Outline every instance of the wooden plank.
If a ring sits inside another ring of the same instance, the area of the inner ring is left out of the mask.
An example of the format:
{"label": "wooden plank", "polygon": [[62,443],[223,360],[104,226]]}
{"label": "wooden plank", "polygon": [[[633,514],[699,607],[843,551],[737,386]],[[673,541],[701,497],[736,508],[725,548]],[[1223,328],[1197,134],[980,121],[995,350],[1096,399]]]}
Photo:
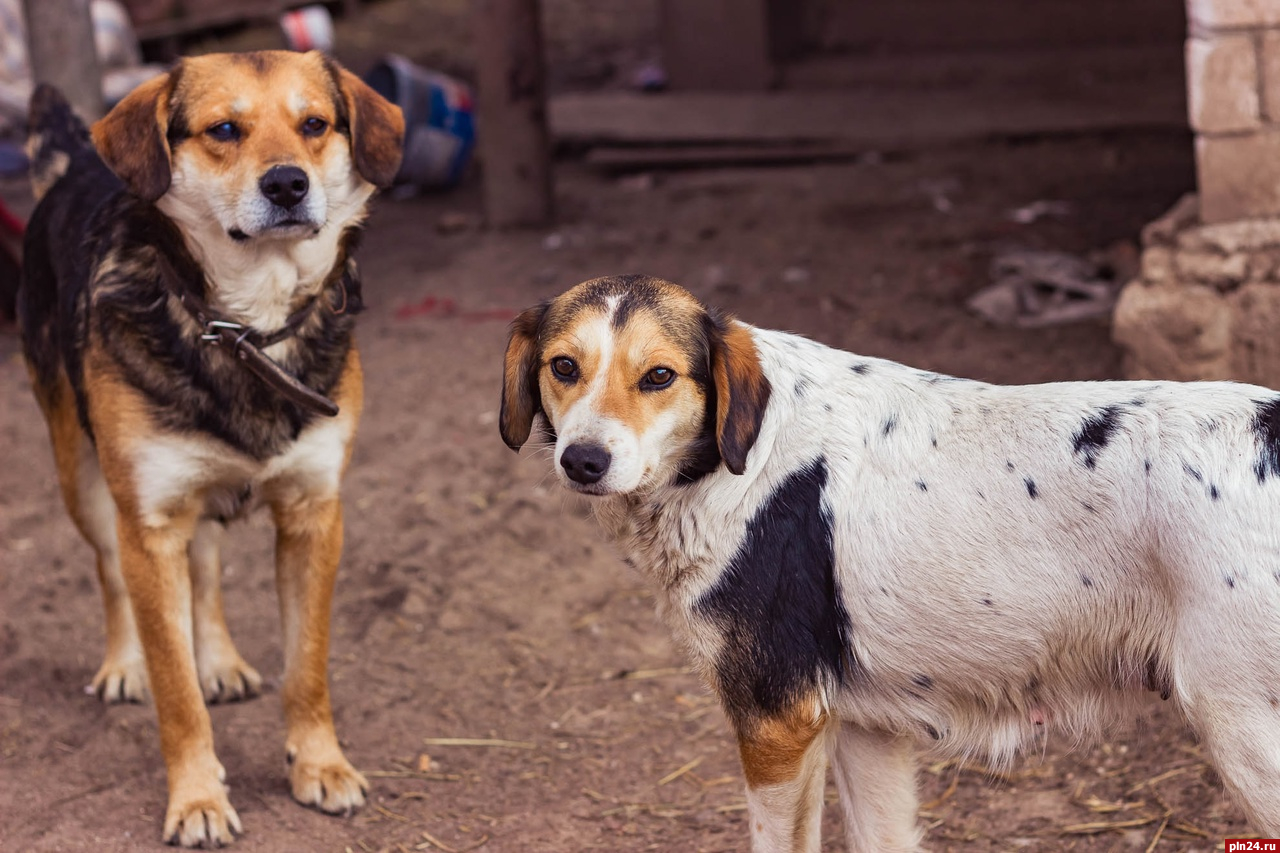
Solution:
{"label": "wooden plank", "polygon": [[551,127],[557,141],[575,144],[616,143],[622,144],[789,143],[832,141],[854,142],[868,148],[894,148],[972,138],[1147,128],[1185,128],[1187,124],[1183,91],[1153,92],[1143,87],[1118,86],[1101,91],[1067,93],[1049,100],[1034,92],[948,92],[933,90],[890,92],[672,93],[654,96],[622,92],[563,95],[552,99],[549,106]]}
{"label": "wooden plank", "polygon": [[477,117],[481,131],[478,139],[483,171],[483,188],[488,223],[497,227],[542,225],[551,220],[553,203],[550,142],[546,122],[546,81],[538,0],[475,0],[473,20],[477,70]]}
{"label": "wooden plank", "polygon": [[585,157],[586,164],[606,172],[622,172],[653,169],[671,169],[757,165],[770,165],[845,161],[857,158],[867,152],[867,148],[853,143],[827,143],[760,145],[710,145],[598,146],[591,149]]}
{"label": "wooden plank", "polygon": [[819,25],[812,33],[823,47],[837,50],[882,51],[985,47],[1162,43],[1181,43],[1186,34],[1184,3],[1174,0],[968,0],[826,0]]}

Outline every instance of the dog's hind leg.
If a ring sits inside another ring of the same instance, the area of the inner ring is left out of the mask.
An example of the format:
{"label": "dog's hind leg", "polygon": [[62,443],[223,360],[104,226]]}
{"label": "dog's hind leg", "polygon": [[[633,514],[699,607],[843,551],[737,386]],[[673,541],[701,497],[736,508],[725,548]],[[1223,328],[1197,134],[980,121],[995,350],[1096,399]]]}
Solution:
{"label": "dog's hind leg", "polygon": [[826,744],[828,717],[798,707],[787,714],[739,725],[739,749],[747,785],[747,799],[752,848],[755,853],[815,853],[820,850],[821,816],[827,759]]}
{"label": "dog's hind leg", "polygon": [[[1254,830],[1268,836],[1280,835],[1280,627],[1258,606],[1263,602],[1240,595],[1240,607],[1215,611],[1212,615],[1201,610],[1194,619],[1188,618],[1182,627],[1195,623],[1174,654],[1173,672],[1177,695],[1192,727],[1204,743],[1229,793],[1245,811]],[[1264,583],[1276,583],[1268,574]]]}
{"label": "dog's hind leg", "polygon": [[225,622],[221,584],[221,546],[225,528],[221,522],[211,519],[203,519],[197,525],[188,550],[192,590],[194,647],[197,669],[204,698],[208,702],[235,701],[258,695],[262,680],[258,672],[243,659],[234,646]]}
{"label": "dog's hind leg", "polygon": [[141,702],[147,694],[148,682],[143,652],[121,569],[116,523],[116,507],[105,482],[93,446],[80,425],[71,389],[64,376],[60,376],[55,387],[37,395],[47,420],[62,494],[70,516],[79,531],[95,551],[96,567],[104,602],[106,645],[103,662],[87,689],[108,703],[128,701]]}
{"label": "dog's hind leg", "polygon": [[922,834],[917,823],[916,765],[911,740],[842,723],[830,738],[830,753],[844,820],[847,850],[851,853],[901,853],[918,850]]}

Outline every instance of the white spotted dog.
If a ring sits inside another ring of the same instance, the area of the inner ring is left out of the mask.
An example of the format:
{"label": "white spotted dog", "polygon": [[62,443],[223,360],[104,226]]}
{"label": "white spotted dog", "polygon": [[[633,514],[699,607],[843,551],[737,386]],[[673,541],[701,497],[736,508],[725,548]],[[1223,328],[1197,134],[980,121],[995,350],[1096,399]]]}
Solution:
{"label": "white spotted dog", "polygon": [[1051,727],[1075,737],[1093,732],[1151,689],[1174,701],[1206,745],[1227,787],[1260,833],[1280,832],[1280,393],[1254,386],[1226,383],[1095,382],[1006,387],[946,377],[829,348],[794,335],[755,328],[709,309],[676,285],[640,276],[591,280],[523,314],[514,322],[506,355],[500,430],[509,447],[521,448],[537,423],[554,439],[555,471],[567,489],[593,497],[596,516],[625,557],[650,582],[662,618],[720,699],[736,734],[747,785],[753,850],[818,851],[825,763],[833,763],[850,851],[918,850],[915,749],[1005,761]]}

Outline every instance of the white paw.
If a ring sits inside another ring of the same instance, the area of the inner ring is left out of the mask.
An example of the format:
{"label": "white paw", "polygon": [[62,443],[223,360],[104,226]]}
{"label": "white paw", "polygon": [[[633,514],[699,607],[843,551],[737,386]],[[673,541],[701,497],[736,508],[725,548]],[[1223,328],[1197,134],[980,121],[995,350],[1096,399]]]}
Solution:
{"label": "white paw", "polygon": [[107,704],[126,702],[143,703],[148,693],[148,680],[144,661],[140,654],[132,657],[110,658],[105,660],[90,684],[85,689],[86,694],[95,695]]}
{"label": "white paw", "polygon": [[212,659],[198,657],[197,666],[202,692],[206,702],[210,704],[239,701],[257,696],[261,692],[262,676],[233,650],[228,654],[220,655]]}
{"label": "white paw", "polygon": [[292,757],[289,773],[293,797],[302,804],[315,807],[329,814],[349,814],[364,805],[369,788],[367,780],[338,752],[327,756],[324,760],[308,760],[301,756]]}
{"label": "white paw", "polygon": [[163,840],[167,843],[187,847],[201,847],[212,848],[231,844],[242,830],[241,821],[228,799],[225,787],[215,778],[210,778],[203,785],[185,786],[171,796],[164,823]]}

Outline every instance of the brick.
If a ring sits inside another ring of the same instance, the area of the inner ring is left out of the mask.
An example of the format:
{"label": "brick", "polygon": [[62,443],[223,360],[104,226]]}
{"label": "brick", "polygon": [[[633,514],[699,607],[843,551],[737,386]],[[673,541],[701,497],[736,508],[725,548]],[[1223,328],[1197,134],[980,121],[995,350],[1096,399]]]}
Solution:
{"label": "brick", "polygon": [[1205,38],[1189,38],[1186,43],[1186,57],[1189,119],[1193,128],[1199,132],[1220,133],[1253,130],[1261,126],[1261,111],[1258,87],[1258,65],[1254,38],[1250,35],[1225,35]]}
{"label": "brick", "polygon": [[1122,289],[1113,317],[1112,339],[1125,350],[1125,371],[1128,378],[1185,380],[1226,379],[1231,375],[1232,313],[1226,300],[1212,288],[1192,285],[1177,287],[1149,287],[1134,281]]}
{"label": "brick", "polygon": [[1262,106],[1265,117],[1270,121],[1280,123],[1280,30],[1267,31],[1262,38],[1262,88],[1264,99]]}
{"label": "brick", "polygon": [[1202,221],[1206,223],[1224,222],[1239,219],[1280,215],[1280,131],[1265,131],[1226,137],[1198,136],[1196,140],[1196,157]]}
{"label": "brick", "polygon": [[1280,247],[1280,218],[1254,218],[1184,229],[1178,236],[1177,242],[1180,249],[1195,251],[1212,251],[1224,254],[1232,254]]}
{"label": "brick", "polygon": [[1280,325],[1280,286],[1272,284],[1247,284],[1228,298],[1232,316],[1231,379],[1274,387],[1280,386],[1280,337],[1275,331]]}
{"label": "brick", "polygon": [[1269,26],[1280,24],[1280,4],[1273,0],[1187,0],[1188,17],[1192,25],[1212,29]]}
{"label": "brick", "polygon": [[1179,279],[1186,282],[1208,285],[1224,291],[1241,283],[1248,277],[1249,257],[1243,253],[1224,255],[1213,252],[1178,251],[1176,255],[1176,267]]}
{"label": "brick", "polygon": [[1141,257],[1141,279],[1148,284],[1160,284],[1174,279],[1176,274],[1174,264],[1174,250],[1165,246],[1150,246],[1143,251]]}

